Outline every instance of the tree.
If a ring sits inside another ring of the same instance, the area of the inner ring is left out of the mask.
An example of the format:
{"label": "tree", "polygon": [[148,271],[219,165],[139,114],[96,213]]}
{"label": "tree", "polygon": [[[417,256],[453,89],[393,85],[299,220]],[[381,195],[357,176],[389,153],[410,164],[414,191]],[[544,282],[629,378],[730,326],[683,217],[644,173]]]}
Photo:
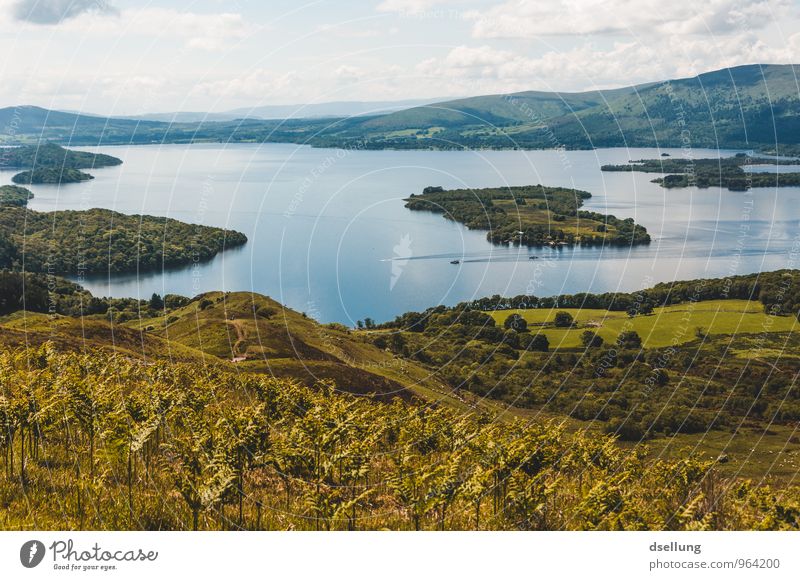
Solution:
{"label": "tree", "polygon": [[528,350],[535,351],[547,352],[549,348],[549,341],[545,334],[537,334],[534,336],[532,336],[528,346]]}
{"label": "tree", "polygon": [[554,321],[554,326],[561,328],[571,327],[574,321],[573,316],[567,312],[560,311],[555,314]]}
{"label": "tree", "polygon": [[160,310],[164,309],[164,301],[160,295],[156,293],[153,293],[149,301],[149,305],[150,309],[155,310]]}
{"label": "tree", "polygon": [[587,330],[582,333],[581,338],[582,345],[586,348],[598,348],[602,346],[604,342],[603,338],[599,336],[596,332]]}
{"label": "tree", "polygon": [[640,349],[642,346],[642,341],[640,337],[636,331],[624,331],[619,335],[617,339],[617,343],[621,348],[626,349]]}
{"label": "tree", "polygon": [[629,308],[627,312],[628,316],[632,318],[638,315],[649,315],[653,313],[654,309],[653,305],[649,302],[645,301],[646,302],[636,303]]}
{"label": "tree", "polygon": [[505,329],[512,329],[518,332],[524,332],[528,330],[527,322],[521,315],[517,313],[513,313],[505,319],[504,326]]}

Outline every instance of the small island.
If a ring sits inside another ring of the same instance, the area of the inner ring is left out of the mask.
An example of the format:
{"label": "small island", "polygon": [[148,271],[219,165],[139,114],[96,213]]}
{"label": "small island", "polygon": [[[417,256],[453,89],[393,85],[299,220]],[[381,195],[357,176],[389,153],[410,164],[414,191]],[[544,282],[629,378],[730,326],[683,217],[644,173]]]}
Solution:
{"label": "small island", "polygon": [[589,192],[574,189],[535,185],[499,188],[445,190],[441,187],[426,187],[421,195],[413,195],[404,201],[409,210],[438,212],[446,218],[463,224],[470,229],[487,230],[487,238],[491,243],[523,245],[530,247],[588,245],[633,245],[650,243],[650,237],[645,228],[634,223],[631,218],[621,219],[614,216],[580,210],[585,199],[592,197]]}
{"label": "small island", "polygon": [[32,184],[62,184],[77,183],[94,179],[92,175],[81,171],[77,169],[63,168],[35,168],[37,169],[23,171],[13,176],[12,181],[17,184],[29,185]]}
{"label": "small island", "polygon": [[19,207],[26,206],[29,200],[34,197],[33,193],[23,187],[12,185],[8,185],[4,186],[0,186],[0,207]]}
{"label": "small island", "polygon": [[626,172],[661,173],[665,175],[651,181],[667,188],[678,188],[694,186],[704,188],[715,186],[726,188],[731,191],[745,191],[751,188],[796,186],[800,185],[800,172],[759,172],[747,171],[743,168],[750,166],[761,166],[800,165],[800,160],[763,157],[753,157],[743,154],[738,154],[732,157],[695,159],[681,158],[659,159],[644,159],[618,165],[603,165],[600,170],[608,172]]}
{"label": "small island", "polygon": [[29,145],[4,149],[0,154],[0,169],[25,169],[12,178],[13,182],[19,184],[58,184],[77,183],[93,179],[93,176],[79,170],[120,165],[122,160],[109,155],[70,150],[52,143],[46,143],[39,145]]}

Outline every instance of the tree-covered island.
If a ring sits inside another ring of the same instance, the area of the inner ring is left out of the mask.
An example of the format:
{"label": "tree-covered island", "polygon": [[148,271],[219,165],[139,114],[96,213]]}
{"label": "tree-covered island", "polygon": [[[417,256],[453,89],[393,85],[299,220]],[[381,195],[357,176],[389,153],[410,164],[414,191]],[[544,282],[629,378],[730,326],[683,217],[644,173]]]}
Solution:
{"label": "tree-covered island", "polygon": [[488,230],[487,238],[491,243],[534,246],[611,245],[633,245],[650,243],[650,237],[645,228],[637,224],[630,218],[624,219],[589,211],[580,210],[585,199],[592,197],[589,192],[568,188],[535,185],[499,188],[445,190],[440,187],[426,187],[421,195],[413,195],[405,200],[407,209],[440,213],[446,218],[466,225],[469,229]]}

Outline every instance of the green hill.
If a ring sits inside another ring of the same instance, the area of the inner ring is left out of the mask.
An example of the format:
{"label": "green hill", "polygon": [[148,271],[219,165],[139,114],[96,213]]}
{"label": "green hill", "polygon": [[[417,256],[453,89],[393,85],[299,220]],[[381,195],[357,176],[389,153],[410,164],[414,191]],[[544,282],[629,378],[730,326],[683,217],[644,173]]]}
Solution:
{"label": "green hill", "polygon": [[748,148],[792,154],[800,148],[800,93],[795,77],[795,65],[750,64],[706,73],[690,78],[667,80],[609,90],[568,93],[535,91],[471,97],[413,108],[385,115],[335,119],[247,120],[176,123],[114,119],[51,111],[30,107],[0,109],[0,125],[16,119],[20,127],[13,140],[17,142],[37,142],[42,139],[75,144],[223,142],[288,142],[337,147],[420,149],[487,148],[584,148],[631,146]]}
{"label": "green hill", "polygon": [[[248,529],[612,530],[799,529],[800,489],[780,480],[768,486],[762,476],[769,471],[789,482],[796,471],[797,440],[791,428],[771,423],[768,435],[742,424],[726,443],[713,432],[703,434],[701,448],[684,434],[651,442],[658,452],[621,443],[589,422],[548,420],[548,414],[515,412],[441,385],[438,376],[416,360],[433,344],[458,346],[459,323],[443,311],[430,327],[449,334],[417,350],[409,338],[403,354],[393,354],[399,333],[355,332],[336,325],[323,326],[265,297],[247,293],[208,293],[191,299],[173,296],[142,301],[94,298],[74,284],[33,275],[0,273],[0,295],[41,291],[41,313],[13,309],[0,318],[0,405],[1,489],[0,529]],[[58,295],[57,309],[75,309],[70,315],[51,312],[48,294]],[[759,483],[741,480],[743,458]],[[494,347],[496,357],[506,357],[507,346]],[[479,340],[475,336],[468,347],[471,358]],[[792,388],[785,380],[773,384],[778,389]],[[558,366],[571,364],[558,353]],[[472,322],[488,315],[475,311]],[[523,361],[533,380],[534,367]],[[532,324],[549,319],[531,316]]]}
{"label": "green hill", "polygon": [[706,73],[690,78],[664,81],[609,91],[592,91],[584,93],[523,93],[487,96],[440,103],[402,111],[367,121],[343,131],[333,130],[319,137],[320,141],[368,139],[370,147],[424,148],[480,147],[509,148],[579,148],[633,146],[749,148],[792,150],[800,141],[799,92],[793,65],[748,65]]}

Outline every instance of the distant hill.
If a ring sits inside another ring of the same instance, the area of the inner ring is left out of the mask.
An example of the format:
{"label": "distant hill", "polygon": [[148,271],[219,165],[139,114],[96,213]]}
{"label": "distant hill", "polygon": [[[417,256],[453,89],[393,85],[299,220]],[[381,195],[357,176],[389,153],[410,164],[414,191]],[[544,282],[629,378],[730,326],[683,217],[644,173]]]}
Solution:
{"label": "distant hill", "polygon": [[421,106],[372,119],[362,124],[366,128],[402,130],[412,128],[426,129],[434,126],[451,127],[482,125],[491,125],[506,126],[512,123],[537,123],[541,120],[567,115],[585,109],[601,105],[606,102],[635,91],[634,86],[606,91],[592,91],[577,93],[561,93],[537,91],[530,91],[508,94],[487,95],[442,102]]}
{"label": "distant hill", "polygon": [[126,116],[118,118],[141,120],[186,123],[216,121],[233,121],[239,119],[294,119],[330,117],[343,117],[385,114],[442,101],[434,98],[393,101],[344,101],[306,104],[271,105],[239,108],[223,112],[214,113],[206,112],[173,112]]}
{"label": "distant hill", "polygon": [[[418,148],[459,146],[500,148],[519,147],[524,148],[634,146],[773,148],[800,144],[800,90],[794,65],[747,65],[702,74],[696,77],[659,82],[607,91],[576,93],[527,92],[505,95],[494,95],[451,101],[410,109],[366,121],[351,130],[352,138],[368,139],[376,147]],[[345,132],[339,132],[337,139],[351,137]]]}
{"label": "distant hill", "polygon": [[413,149],[494,148],[562,148],[579,149],[619,146],[710,147],[755,149],[793,154],[800,151],[800,84],[796,78],[795,65],[768,65],[750,64],[689,77],[609,90],[568,93],[534,91],[473,97],[424,105],[386,114],[355,115],[342,112],[340,118],[297,118],[278,120],[248,119],[181,122],[140,121],[51,112],[33,107],[0,109],[0,126],[7,125],[17,116],[13,142],[28,142],[45,139],[74,144],[221,142],[292,142],[317,146]]}

